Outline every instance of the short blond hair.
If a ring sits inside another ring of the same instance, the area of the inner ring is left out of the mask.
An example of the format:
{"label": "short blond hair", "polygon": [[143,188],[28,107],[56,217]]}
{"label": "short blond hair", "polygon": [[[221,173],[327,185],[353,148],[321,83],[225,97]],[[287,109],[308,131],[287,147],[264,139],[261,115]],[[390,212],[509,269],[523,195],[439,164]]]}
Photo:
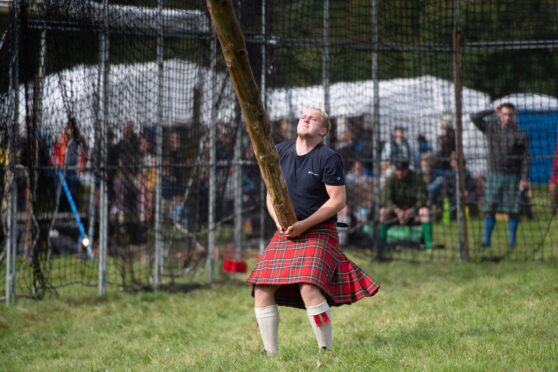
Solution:
{"label": "short blond hair", "polygon": [[327,129],[329,131],[331,127],[331,123],[329,117],[327,113],[321,109],[316,107],[310,107],[310,109],[315,110],[321,113],[323,117],[322,123],[322,127]]}

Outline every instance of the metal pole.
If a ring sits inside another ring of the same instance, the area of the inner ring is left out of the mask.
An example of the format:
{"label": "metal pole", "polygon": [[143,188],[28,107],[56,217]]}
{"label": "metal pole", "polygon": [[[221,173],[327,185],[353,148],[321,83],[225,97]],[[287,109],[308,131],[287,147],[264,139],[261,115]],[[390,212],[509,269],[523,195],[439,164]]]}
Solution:
{"label": "metal pole", "polygon": [[[264,108],[267,112],[266,75],[267,64],[266,57],[267,59],[266,48],[267,43],[266,30],[266,0],[262,0],[261,15],[261,31],[263,38],[263,42],[261,45],[261,63],[260,86],[260,93]],[[264,233],[265,235],[265,224],[266,202],[266,195],[265,184],[260,176],[260,196],[259,227],[260,231],[259,242],[259,252],[263,253],[265,246]]]}
{"label": "metal pole", "polygon": [[19,110],[19,0],[14,0],[12,6],[11,16],[13,51],[10,69],[10,89],[12,96],[13,113],[12,122],[9,128],[9,145],[8,165],[7,169],[9,186],[8,187],[8,204],[7,227],[8,235],[6,241],[6,304],[14,303],[16,298],[16,273],[17,235],[17,189],[15,179],[15,171],[17,146]]}
{"label": "metal pole", "polygon": [[[234,168],[234,230],[235,252],[236,260],[241,260],[242,232],[242,225],[243,221],[242,214],[242,197],[243,193],[242,184],[242,158],[241,154],[242,138],[242,119],[239,107],[235,108],[237,120],[237,130],[234,150],[233,161],[235,165]],[[240,13],[241,6],[240,1],[236,1],[238,12]],[[239,21],[241,16],[238,13]]]}
{"label": "metal pole", "polygon": [[457,204],[457,217],[459,240],[459,250],[461,261],[468,261],[469,257],[468,244],[467,223],[464,205],[465,190],[464,173],[464,165],[462,135],[462,64],[461,33],[459,25],[459,0],[454,0],[454,21],[453,44],[454,51],[453,55],[454,59],[453,67],[454,71],[455,120],[458,170],[456,173],[456,182],[459,188]]}
{"label": "metal pole", "polygon": [[235,251],[236,259],[241,260],[242,232],[242,197],[243,193],[242,184],[242,164],[241,159],[242,129],[240,113],[236,116],[238,117],[238,122],[234,152],[234,172],[232,176],[234,177],[234,231]]}
{"label": "metal pole", "polygon": [[209,227],[208,238],[208,263],[208,280],[209,284],[213,284],[214,270],[214,266],[215,226],[216,182],[216,149],[217,145],[216,136],[216,125],[217,109],[215,106],[216,102],[215,98],[217,93],[216,86],[217,85],[216,76],[217,44],[216,36],[211,37],[210,66],[210,71],[211,97],[210,101],[211,107],[211,111],[209,127],[209,152],[210,156],[209,163],[210,168],[209,175],[209,204],[208,223]]}
{"label": "metal pole", "polygon": [[[323,17],[323,40],[322,61],[323,59],[322,68],[322,72],[324,95],[324,111],[330,116],[330,53],[329,46],[330,42],[329,35],[329,0],[324,0]],[[330,133],[328,133],[325,141],[329,146],[331,143],[331,138]]]}
{"label": "metal pole", "polygon": [[108,143],[108,136],[109,94],[109,76],[110,70],[109,61],[110,45],[108,23],[108,0],[103,0],[104,12],[103,30],[100,34],[100,77],[101,81],[99,85],[101,99],[99,101],[101,107],[100,111],[101,121],[101,137],[100,141],[101,153],[101,157],[100,161],[101,167],[100,191],[99,250],[99,277],[98,290],[100,296],[106,296],[107,274],[108,230],[108,191],[107,187],[108,175],[107,163]]}
{"label": "metal pole", "polygon": [[162,158],[163,136],[163,108],[164,76],[164,49],[163,26],[163,0],[158,0],[158,7],[159,17],[157,43],[158,86],[158,97],[157,112],[158,122],[156,126],[156,167],[157,171],[156,176],[155,203],[155,218],[154,222],[155,234],[155,250],[153,286],[155,290],[159,289],[161,283],[161,279],[163,262],[163,249],[162,226]]}
{"label": "metal pole", "polygon": [[378,49],[379,45],[378,22],[378,0],[372,0],[371,3],[372,16],[371,14],[372,26],[372,44],[373,50],[371,58],[372,66],[373,93],[372,112],[372,133],[373,169],[374,180],[373,189],[373,205],[374,227],[375,255],[377,259],[381,259],[383,253],[379,238],[379,204],[381,191],[380,186],[380,178],[381,174],[380,163],[380,110],[379,87],[379,60]]}

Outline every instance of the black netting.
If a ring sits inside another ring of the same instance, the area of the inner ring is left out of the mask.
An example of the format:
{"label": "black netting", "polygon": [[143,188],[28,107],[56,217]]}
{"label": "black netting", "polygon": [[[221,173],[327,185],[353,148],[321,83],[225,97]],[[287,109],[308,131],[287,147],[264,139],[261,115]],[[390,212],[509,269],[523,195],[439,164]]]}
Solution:
{"label": "black netting", "polygon": [[[295,138],[297,118],[306,107],[320,107],[329,113],[333,126],[325,141],[342,155],[347,179],[347,207],[338,218],[349,225],[339,229],[342,245],[372,250],[381,258],[454,260],[468,252],[471,259],[556,257],[556,151],[558,131],[558,55],[558,4],[549,0],[433,1],[262,1],[234,2],[244,35],[256,84],[260,87],[275,142]],[[161,284],[206,280],[206,260],[216,254],[243,259],[250,248],[260,249],[275,230],[263,204],[265,192],[220,49],[204,1],[162,1],[122,1],[102,1],[52,0],[39,2],[19,1],[18,23],[12,21],[0,45],[0,105],[3,196],[2,264],[6,255],[6,220],[10,208],[5,191],[13,178],[17,188],[17,249],[18,293],[40,295],[46,288],[78,283],[96,286],[105,226],[108,252],[107,281],[129,288],[157,284],[156,252],[161,252]],[[490,166],[488,138],[471,122],[471,115],[506,102],[515,104],[518,124],[529,138],[529,151],[513,153],[530,161],[528,188],[501,203],[521,209],[516,245],[510,250],[508,225],[513,227],[516,213],[495,213],[491,248],[481,248],[486,241],[484,208],[501,195],[486,193],[516,179],[500,177]],[[408,229],[392,228],[394,220],[383,216],[385,184],[395,172],[395,154],[404,155],[427,189],[424,206],[433,225],[433,250],[425,249],[425,220]],[[17,122],[13,122],[15,89],[10,82],[14,72],[19,75]],[[6,172],[10,142],[17,148],[15,172]],[[81,244],[85,236],[92,244]]]}

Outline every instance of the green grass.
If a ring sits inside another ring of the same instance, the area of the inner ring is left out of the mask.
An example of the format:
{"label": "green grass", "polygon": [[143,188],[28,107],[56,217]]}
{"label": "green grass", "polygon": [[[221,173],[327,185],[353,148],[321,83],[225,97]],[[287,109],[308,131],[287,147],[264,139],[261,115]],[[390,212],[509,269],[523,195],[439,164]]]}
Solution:
{"label": "green grass", "polygon": [[125,293],[111,287],[106,299],[97,298],[95,289],[76,286],[61,289],[58,296],[40,301],[20,300],[13,306],[0,305],[0,371],[42,371],[107,370],[114,371],[161,370],[240,371],[259,370],[302,371],[320,369],[337,371],[390,370],[554,370],[558,365],[558,272],[555,261],[539,262],[509,262],[477,264],[439,263],[414,264],[401,262],[373,264],[365,254],[351,251],[348,255],[383,284],[381,291],[376,297],[334,309],[334,350],[319,353],[304,311],[280,307],[280,354],[276,357],[261,356],[262,348],[253,313],[253,304],[248,286],[238,280],[229,284],[198,288],[189,292]]}

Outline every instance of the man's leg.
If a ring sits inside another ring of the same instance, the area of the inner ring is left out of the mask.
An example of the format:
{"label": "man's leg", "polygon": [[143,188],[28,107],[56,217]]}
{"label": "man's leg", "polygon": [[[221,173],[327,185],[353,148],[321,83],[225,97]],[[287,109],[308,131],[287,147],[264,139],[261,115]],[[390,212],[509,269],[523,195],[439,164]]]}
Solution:
{"label": "man's leg", "polygon": [[486,248],[490,247],[491,241],[491,235],[496,223],[495,214],[490,212],[485,215],[484,220],[484,226],[483,235],[482,246]]}
{"label": "man's leg", "polygon": [[278,336],[279,314],[277,305],[275,299],[275,292],[278,287],[276,286],[262,286],[256,285],[254,289],[255,307],[255,312],[256,318],[265,350],[269,354],[278,354]]}
{"label": "man's leg", "polygon": [[432,249],[433,235],[433,227],[432,222],[430,218],[430,212],[428,208],[424,207],[419,210],[419,216],[423,231],[423,237],[426,250],[430,251]]}
{"label": "man's leg", "polygon": [[387,241],[387,232],[389,228],[390,218],[394,217],[393,216],[393,212],[387,208],[381,208],[380,211],[379,237],[379,243],[382,250],[385,245]]}
{"label": "man's leg", "polygon": [[519,215],[517,214],[511,214],[510,212],[508,219],[508,247],[510,248],[514,248],[516,243],[516,236],[519,223]]}
{"label": "man's leg", "polygon": [[549,183],[548,186],[549,191],[550,207],[550,212],[553,217],[555,215],[558,208],[558,184],[554,183]]}
{"label": "man's leg", "polygon": [[307,310],[307,315],[318,344],[319,349],[330,349],[332,346],[332,340],[333,336],[332,329],[332,320],[331,311],[325,298],[318,287],[310,284],[300,284],[300,292]]}

